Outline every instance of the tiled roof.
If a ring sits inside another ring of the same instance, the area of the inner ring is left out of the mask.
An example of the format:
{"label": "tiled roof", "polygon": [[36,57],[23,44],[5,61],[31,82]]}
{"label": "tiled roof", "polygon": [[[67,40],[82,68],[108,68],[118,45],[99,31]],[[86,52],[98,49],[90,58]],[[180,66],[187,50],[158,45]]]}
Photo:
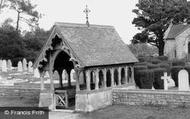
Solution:
{"label": "tiled roof", "polygon": [[173,39],[178,36],[178,35],[184,31],[188,28],[190,27],[190,25],[179,24],[177,25],[173,25],[167,29],[169,30],[165,37],[165,39]]}
{"label": "tiled roof", "polygon": [[91,25],[88,28],[86,24],[62,23],[55,23],[54,28],[56,28],[56,32],[60,32],[58,33],[62,35],[63,40],[65,40],[76,56],[79,60],[80,62],[78,63],[83,64],[83,67],[92,66],[107,65],[120,64],[129,63],[133,63],[138,61],[134,55],[132,53],[128,47],[121,39],[116,31],[112,26],[95,25]]}

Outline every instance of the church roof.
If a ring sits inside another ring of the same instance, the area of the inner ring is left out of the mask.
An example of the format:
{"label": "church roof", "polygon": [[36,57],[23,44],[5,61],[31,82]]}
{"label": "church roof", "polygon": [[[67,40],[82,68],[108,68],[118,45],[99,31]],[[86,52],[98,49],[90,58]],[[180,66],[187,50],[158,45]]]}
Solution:
{"label": "church roof", "polygon": [[71,50],[75,56],[78,60],[80,65],[83,67],[92,66],[106,65],[119,64],[130,63],[139,62],[136,58],[132,53],[126,44],[123,42],[113,26],[97,25],[91,25],[88,28],[86,24],[62,23],[58,22],[59,23],[55,23],[54,27],[59,35],[69,46]]}
{"label": "church roof", "polygon": [[188,28],[190,27],[190,25],[178,24],[176,25],[170,25],[168,29],[166,30],[164,38],[167,39],[174,39],[180,34]]}

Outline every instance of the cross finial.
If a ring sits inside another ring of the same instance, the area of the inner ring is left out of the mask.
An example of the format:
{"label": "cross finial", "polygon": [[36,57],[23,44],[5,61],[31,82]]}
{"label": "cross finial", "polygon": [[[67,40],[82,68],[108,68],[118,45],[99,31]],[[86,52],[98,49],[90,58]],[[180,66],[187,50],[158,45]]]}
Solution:
{"label": "cross finial", "polygon": [[86,7],[83,12],[86,14],[86,23],[89,28],[88,14],[91,12],[87,5],[86,6]]}

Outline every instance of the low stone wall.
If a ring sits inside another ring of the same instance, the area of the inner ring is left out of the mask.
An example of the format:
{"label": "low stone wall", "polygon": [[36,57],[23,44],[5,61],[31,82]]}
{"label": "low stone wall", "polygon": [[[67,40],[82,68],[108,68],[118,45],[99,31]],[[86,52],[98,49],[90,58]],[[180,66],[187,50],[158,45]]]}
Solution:
{"label": "low stone wall", "polygon": [[121,89],[117,88],[119,89],[114,89],[112,93],[113,99],[113,104],[118,104],[135,105],[158,105],[171,106],[178,107],[176,106],[181,106],[190,107],[190,92],[186,91],[173,91],[155,90],[133,90]]}
{"label": "low stone wall", "polygon": [[111,88],[109,89],[103,89],[96,91],[96,90],[89,92],[82,91],[81,94],[79,91],[76,95],[76,103],[75,103],[76,105],[75,110],[78,111],[89,112],[105,107],[109,105],[112,105],[112,90]]}

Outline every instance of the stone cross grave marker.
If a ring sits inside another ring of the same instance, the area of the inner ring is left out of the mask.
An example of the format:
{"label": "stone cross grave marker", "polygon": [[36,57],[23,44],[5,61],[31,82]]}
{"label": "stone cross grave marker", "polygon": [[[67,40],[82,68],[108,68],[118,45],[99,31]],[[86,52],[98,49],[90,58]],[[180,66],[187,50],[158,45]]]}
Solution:
{"label": "stone cross grave marker", "polygon": [[168,90],[168,80],[171,80],[171,77],[167,75],[167,72],[164,72],[164,76],[161,77],[162,80],[164,80],[164,90]]}
{"label": "stone cross grave marker", "polygon": [[40,74],[38,68],[35,68],[34,71],[34,77],[36,78],[40,78]]}
{"label": "stone cross grave marker", "polygon": [[181,91],[189,91],[189,75],[187,71],[183,69],[179,71],[178,76],[178,90]]}
{"label": "stone cross grave marker", "polygon": [[24,58],[22,62],[23,64],[23,71],[27,71],[27,60]]}
{"label": "stone cross grave marker", "polygon": [[17,65],[18,72],[23,72],[23,68],[22,63],[20,60]]}
{"label": "stone cross grave marker", "polygon": [[2,72],[7,72],[7,64],[6,60],[3,60],[2,63]]}
{"label": "stone cross grave marker", "polygon": [[32,68],[33,64],[31,61],[29,61],[28,66],[28,72],[32,73],[33,71],[33,66]]}

